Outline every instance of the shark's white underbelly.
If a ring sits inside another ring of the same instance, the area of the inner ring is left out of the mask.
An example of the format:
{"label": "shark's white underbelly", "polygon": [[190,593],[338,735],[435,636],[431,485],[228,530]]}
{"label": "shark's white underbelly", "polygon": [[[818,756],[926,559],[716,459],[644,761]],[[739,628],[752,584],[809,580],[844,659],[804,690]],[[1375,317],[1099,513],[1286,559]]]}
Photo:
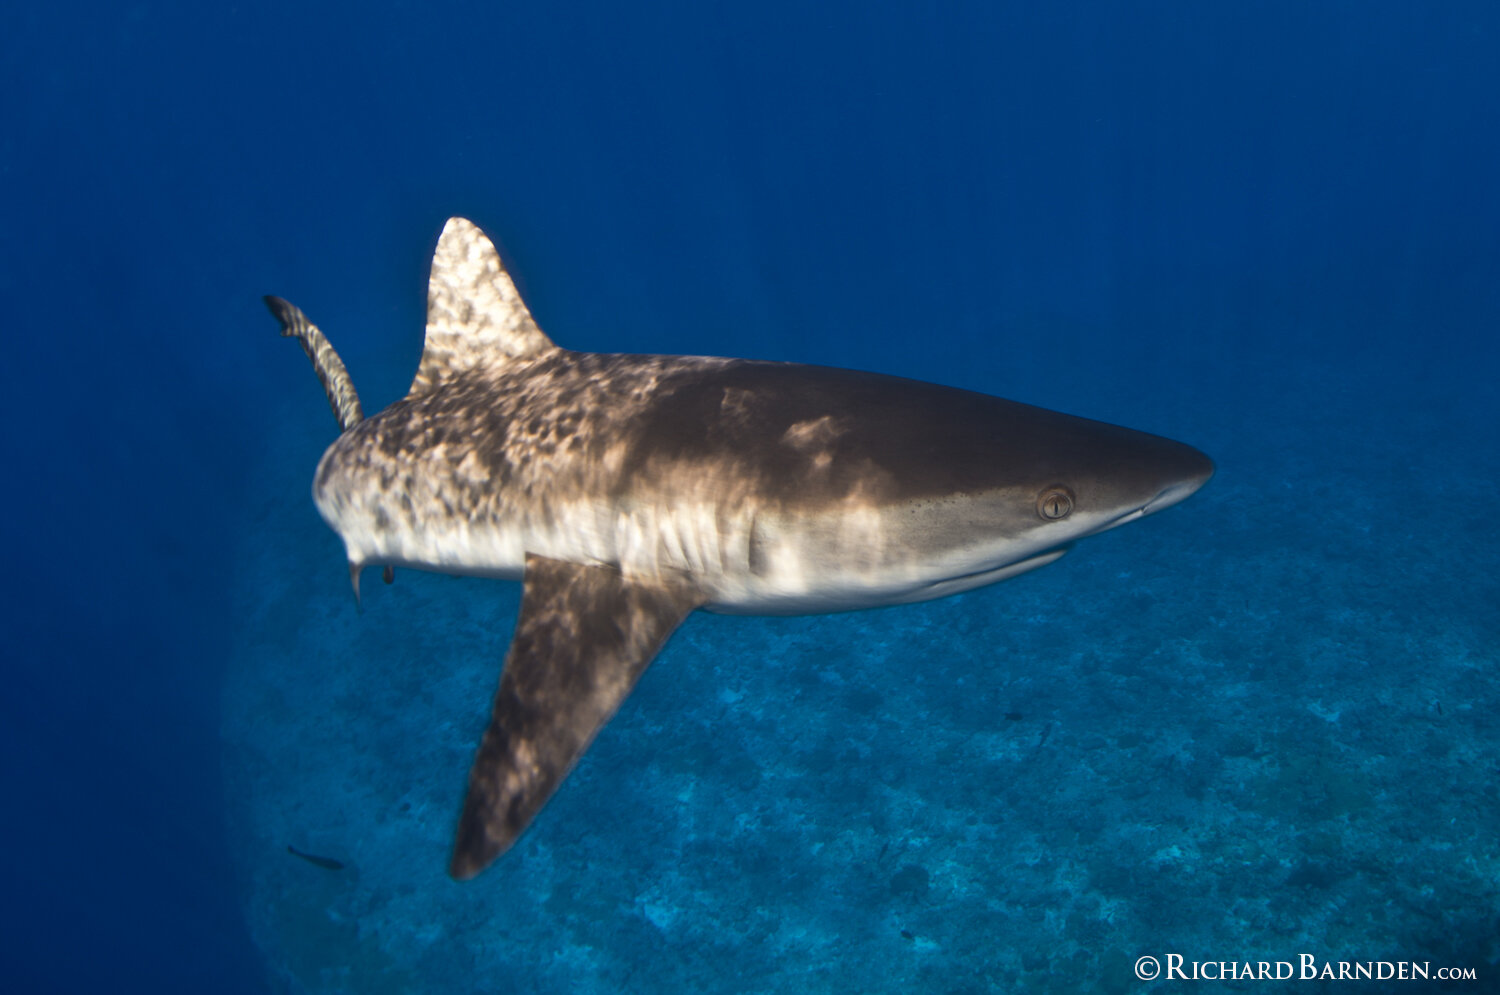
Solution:
{"label": "shark's white underbelly", "polygon": [[711,502],[652,505],[583,500],[551,503],[544,512],[511,522],[428,515],[380,524],[346,506],[324,508],[326,518],[345,539],[351,562],[403,566],[449,573],[520,579],[527,553],[570,562],[614,565],[633,578],[686,577],[702,591],[706,609],[725,613],[800,614],[864,608],[931,599],[981,586],[1051,562],[1063,551],[993,533],[952,535],[962,525],[930,512],[924,518],[909,507],[834,508],[828,514],[774,514],[749,501],[733,512]]}

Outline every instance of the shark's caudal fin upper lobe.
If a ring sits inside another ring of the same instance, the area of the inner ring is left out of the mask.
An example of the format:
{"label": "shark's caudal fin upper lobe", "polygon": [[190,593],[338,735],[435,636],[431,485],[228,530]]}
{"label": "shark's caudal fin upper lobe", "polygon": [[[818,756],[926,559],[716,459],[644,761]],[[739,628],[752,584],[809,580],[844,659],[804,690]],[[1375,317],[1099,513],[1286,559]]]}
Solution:
{"label": "shark's caudal fin upper lobe", "polygon": [[341,430],[346,431],[363,420],[363,411],[351,379],[341,359],[321,331],[294,305],[279,297],[268,295],[262,298],[267,307],[280,323],[283,337],[293,337],[297,339],[312,363],[327,396]]}
{"label": "shark's caudal fin upper lobe", "polygon": [[492,716],[473,765],[449,871],[459,880],[474,877],[517,839],[623,701],[670,634],[703,599],[690,585],[671,582],[645,584],[627,580],[615,567],[587,566],[527,555],[520,615],[492,709]]}

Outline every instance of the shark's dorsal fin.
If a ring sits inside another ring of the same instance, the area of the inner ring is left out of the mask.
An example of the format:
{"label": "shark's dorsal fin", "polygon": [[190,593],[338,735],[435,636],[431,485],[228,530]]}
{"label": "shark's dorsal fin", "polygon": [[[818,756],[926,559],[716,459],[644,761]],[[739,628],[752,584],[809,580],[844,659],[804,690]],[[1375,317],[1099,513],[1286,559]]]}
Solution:
{"label": "shark's dorsal fin", "polygon": [[434,251],[430,273],[424,350],[409,395],[421,395],[459,374],[478,368],[500,366],[511,360],[535,356],[556,348],[538,327],[504,267],[495,246],[477,225],[459,216],[448,219]]}
{"label": "shark's dorsal fin", "polygon": [[493,706],[491,720],[473,764],[450,865],[450,875],[461,880],[471,878],[514,843],[627,696],[673,630],[704,600],[700,593],[685,581],[666,579],[655,582],[632,581],[612,566],[575,564],[529,554],[525,558],[522,605]]}

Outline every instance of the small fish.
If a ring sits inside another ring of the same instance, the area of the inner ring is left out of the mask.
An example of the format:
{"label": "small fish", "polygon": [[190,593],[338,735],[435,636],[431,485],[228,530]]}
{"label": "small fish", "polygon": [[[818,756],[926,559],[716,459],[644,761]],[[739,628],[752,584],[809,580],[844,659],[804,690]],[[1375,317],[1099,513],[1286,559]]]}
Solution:
{"label": "small fish", "polygon": [[311,854],[299,850],[288,844],[287,852],[321,868],[332,871],[338,871],[344,869],[346,865],[338,860],[328,857]]}

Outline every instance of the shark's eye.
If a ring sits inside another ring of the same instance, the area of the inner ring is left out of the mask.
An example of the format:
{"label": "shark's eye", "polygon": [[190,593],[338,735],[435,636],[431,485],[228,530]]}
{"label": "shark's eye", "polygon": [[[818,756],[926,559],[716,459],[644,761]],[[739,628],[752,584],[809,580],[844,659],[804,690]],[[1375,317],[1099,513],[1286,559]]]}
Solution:
{"label": "shark's eye", "polygon": [[1067,517],[1074,510],[1074,495],[1067,487],[1056,485],[1046,489],[1039,495],[1037,503],[1037,510],[1040,517],[1045,520],[1052,521],[1060,520]]}

